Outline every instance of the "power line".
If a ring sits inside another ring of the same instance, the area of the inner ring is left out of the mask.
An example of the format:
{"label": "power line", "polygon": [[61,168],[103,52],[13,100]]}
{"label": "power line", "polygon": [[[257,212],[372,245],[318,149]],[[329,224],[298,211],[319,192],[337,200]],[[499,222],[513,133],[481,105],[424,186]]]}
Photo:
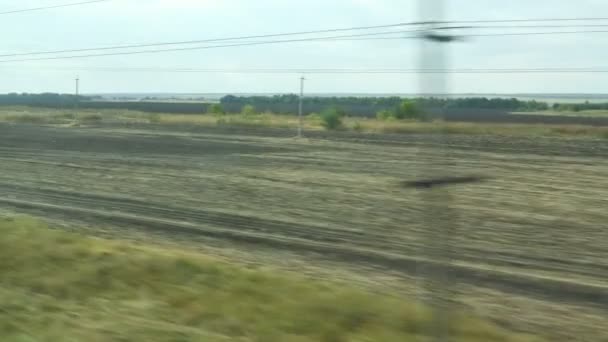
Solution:
{"label": "power line", "polygon": [[[399,34],[409,32],[421,32],[436,29],[444,30],[449,29],[496,28],[522,28],[522,26],[478,26],[444,26],[425,29],[402,31],[376,32],[372,33],[335,36],[305,38],[284,40],[253,42],[245,42],[221,45],[174,48],[167,49],[153,50],[128,51],[107,53],[62,56],[8,60],[0,60],[0,63],[82,58],[108,56],[140,54],[209,49],[244,46],[300,42],[327,40],[376,40],[421,38],[416,36],[408,37],[388,37],[360,38],[365,37]],[[308,31],[272,34],[210,39],[172,42],[166,42],[93,48],[47,51],[23,53],[5,54],[0,57],[13,57],[76,52],[99,51],[145,47],[189,44],[240,40],[298,35],[305,35],[358,30],[364,30],[381,28],[398,27],[406,25],[429,25],[439,23],[444,24],[448,23],[452,24],[496,22],[529,22],[533,21],[582,20],[608,20],[608,18],[569,18],[567,19],[532,19],[498,20],[458,21],[421,23],[417,22],[382,25]],[[597,33],[604,33],[608,31],[597,30],[593,31],[564,31],[542,32],[499,33],[489,34],[473,34],[461,35],[461,37],[507,36],[543,35]],[[608,27],[607,25],[536,25],[526,27]],[[104,1],[110,0],[97,0],[93,1],[57,6],[64,6]]]}
{"label": "power line", "polygon": [[516,25],[518,26],[510,25],[479,25],[471,26],[451,27],[457,29],[493,29],[497,28],[506,29],[514,29],[545,28],[581,28],[604,27],[608,27],[608,24],[577,24],[573,25]]}
{"label": "power line", "polygon": [[561,31],[539,32],[530,32],[508,33],[482,34],[471,34],[465,35],[462,37],[474,37],[497,36],[516,36],[539,35],[553,35],[574,34],[597,33],[608,33],[608,30],[588,30],[584,31]]}
{"label": "power line", "polygon": [[532,22],[554,22],[565,21],[569,22],[574,21],[603,21],[608,20],[608,17],[579,17],[577,18],[538,18],[516,19],[500,19],[496,20],[492,19],[484,20],[470,20],[448,21],[443,21],[429,22],[426,24],[472,24],[495,23],[509,23]]}
{"label": "power line", "polygon": [[97,3],[110,1],[112,0],[90,0],[92,1],[87,1],[72,3],[56,5],[47,6],[31,8],[1,12],[0,11],[0,15],[4,15],[21,13],[28,12],[39,11],[43,10],[60,8],[77,6]]}
{"label": "power line", "polygon": [[[434,23],[414,22],[407,23],[399,23],[383,25],[367,26],[306,31],[284,33],[241,36],[195,40],[149,43],[86,48],[74,49],[54,50],[34,52],[3,54],[0,57],[14,57],[53,54],[111,50],[164,46],[179,45],[220,42],[226,41],[291,36],[343,32],[348,31],[363,30],[420,25],[430,25]],[[433,27],[432,29],[444,30],[449,29],[513,28],[543,28],[608,27],[608,25],[594,24],[596,25],[541,25],[519,26],[463,26],[459,27],[455,26],[449,26]],[[608,20],[608,18],[571,18],[567,19],[532,19],[510,20],[491,20],[461,21],[450,21],[438,22],[435,24],[456,24],[479,23],[498,23],[521,22],[556,21],[604,20]],[[72,5],[83,4],[111,0],[99,0],[73,4]],[[397,31],[393,33],[402,33],[405,31]],[[425,30],[415,30],[411,32],[424,31]],[[71,6],[69,5],[60,5],[63,6]]]}
{"label": "power line", "polygon": [[[221,48],[246,46],[263,45],[287,43],[300,42],[305,42],[329,40],[339,38],[365,37],[399,33],[420,32],[424,30],[408,30],[406,31],[400,31],[380,32],[361,34],[345,35],[337,36],[317,37],[294,39],[268,41],[236,43],[232,44],[205,46],[174,48],[154,50],[145,50],[105,53],[95,54],[77,55],[59,56],[36,58],[5,60],[0,60],[0,63],[32,61],[69,59],[94,57],[128,55],[155,53],[180,51],[201,50]],[[414,37],[402,37],[405,39],[409,38],[411,39],[420,37],[412,36]]]}
{"label": "power line", "polygon": [[[506,33],[499,33],[477,34],[469,34],[457,35],[457,37],[465,38],[470,37],[490,37],[513,36],[520,36],[543,35],[554,35],[575,34],[598,33],[608,33],[608,30],[586,30],[584,31],[557,31],[535,32],[528,32]],[[411,37],[384,37],[362,38],[358,38],[357,37],[353,38],[336,39],[335,40],[340,41],[365,41],[388,40],[401,40],[405,38],[413,38]],[[334,40],[334,39],[327,39],[330,40]]]}
{"label": "power line", "polygon": [[[56,60],[84,58],[110,56],[146,54],[183,51],[202,50],[233,47],[265,45],[301,42],[355,40],[390,40],[417,39],[424,38],[420,36],[388,37],[358,38],[360,37],[381,36],[381,35],[416,32],[423,32],[427,30],[409,30],[405,31],[400,31],[380,32],[350,35],[332,36],[295,39],[238,43],[232,44],[204,46],[148,50],[118,52],[94,54],[60,56],[6,60],[0,60],[0,63],[5,63],[31,61]],[[580,34],[593,33],[608,33],[608,31],[602,30],[586,31],[563,31],[541,32],[500,33],[490,34],[474,34],[460,35],[460,37],[475,37],[498,36],[517,36],[540,35]]]}
{"label": "power line", "polygon": [[270,38],[291,36],[343,32],[347,31],[368,30],[384,28],[389,28],[400,27],[408,25],[415,25],[415,23],[399,23],[395,24],[370,26],[363,26],[347,28],[342,28],[307,31],[272,34],[241,36],[195,40],[151,43],[113,46],[89,48],[58,50],[36,52],[20,53],[6,54],[0,55],[0,57],[12,57],[34,55],[53,54],[94,51],[113,50],[161,46],[182,45],[219,42],[238,40]]}

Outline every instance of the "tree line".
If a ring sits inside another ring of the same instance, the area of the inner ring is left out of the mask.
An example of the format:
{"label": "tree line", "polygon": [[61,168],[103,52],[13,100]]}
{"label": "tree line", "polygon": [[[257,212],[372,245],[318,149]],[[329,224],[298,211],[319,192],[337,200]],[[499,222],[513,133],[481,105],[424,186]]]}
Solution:
{"label": "tree line", "polygon": [[587,101],[584,103],[575,104],[555,103],[552,107],[554,110],[561,111],[577,112],[581,111],[590,110],[608,110],[608,103],[591,103]]}
{"label": "tree line", "polygon": [[0,106],[25,106],[55,108],[59,109],[64,108],[73,108],[77,106],[80,108],[97,109],[123,109],[157,113],[199,114],[207,112],[208,104],[191,102],[178,103],[176,102],[163,102],[159,100],[158,102],[138,101],[104,101],[102,97],[98,96],[78,96],[71,94],[59,94],[53,93],[31,94],[24,93],[22,94],[12,93],[10,94],[0,95]]}
{"label": "tree line", "polygon": [[[480,97],[458,98],[440,98],[434,97],[405,99],[397,96],[383,97],[365,97],[343,96],[327,97],[313,96],[304,98],[305,114],[318,113],[327,108],[334,107],[338,108],[352,116],[374,116],[381,111],[386,115],[402,115],[398,113],[387,113],[403,105],[404,100],[414,104],[419,109],[493,110],[506,112],[525,111],[541,111],[551,109],[558,111],[608,110],[608,103],[557,103],[550,105],[546,102],[531,100],[521,100],[514,98],[492,98]],[[78,96],[70,94],[44,93],[40,94],[12,93],[0,95],[0,106],[34,106],[56,108],[66,108],[78,105],[83,108],[106,109],[129,109],[150,112],[158,112],[196,114],[207,112],[209,104],[190,102],[177,103],[173,102],[121,101],[103,101],[102,97],[92,96]],[[245,106],[252,106],[259,112],[270,112],[288,114],[296,113],[299,100],[298,96],[294,94],[268,96],[240,96],[228,95],[221,98],[220,104],[224,111],[230,113],[240,113]],[[409,108],[402,108],[406,116],[412,116],[408,112]]]}
{"label": "tree line", "polygon": [[83,96],[78,96],[70,94],[44,93],[40,94],[16,93],[0,94],[0,105],[8,105],[13,106],[17,105],[30,106],[57,107],[70,106],[82,101],[88,101],[92,99],[91,97]]}
{"label": "tree line", "polygon": [[[532,100],[525,101],[516,99],[476,97],[466,98],[439,98],[435,97],[425,98],[418,97],[407,100],[414,102],[418,107],[425,108],[487,109],[509,111],[540,111],[550,109],[549,103]],[[305,106],[340,107],[347,111],[351,108],[364,107],[369,108],[371,112],[375,113],[379,111],[397,107],[401,104],[404,98],[395,96],[387,97],[356,97],[352,96],[340,97],[324,97],[312,96],[314,97],[304,97],[303,102]],[[240,96],[228,95],[223,97],[220,101],[224,107],[232,107],[240,105],[252,105],[258,108],[263,108],[282,107],[286,106],[295,107],[299,101],[299,97],[294,94],[289,94],[285,95],[263,96]]]}

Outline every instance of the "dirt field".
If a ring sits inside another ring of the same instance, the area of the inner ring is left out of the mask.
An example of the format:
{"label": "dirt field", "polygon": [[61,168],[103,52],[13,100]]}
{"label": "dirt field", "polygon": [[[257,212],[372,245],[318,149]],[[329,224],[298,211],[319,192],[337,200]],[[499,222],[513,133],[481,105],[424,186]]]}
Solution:
{"label": "dirt field", "polygon": [[[207,245],[214,250],[236,250],[238,255],[284,266],[292,256],[300,264],[330,265],[354,274],[359,266],[371,277],[389,277],[414,293],[421,293],[416,280],[421,270],[448,274],[454,298],[477,312],[517,330],[538,332],[564,340],[596,341],[608,335],[608,179],[607,140],[484,136],[380,135],[316,132],[303,140],[291,139],[291,133],[284,130],[146,127],[118,127],[66,128],[0,124],[0,208],[7,211],[31,214],[64,223],[86,223],[96,227],[107,227],[115,232],[148,231],[153,235],[193,244]],[[429,195],[423,191],[401,187],[401,183],[427,177],[432,170],[451,176],[481,175],[489,178],[483,183],[451,186],[447,233],[429,234]],[[441,245],[432,236],[449,238],[451,263],[440,262],[429,247]]]}

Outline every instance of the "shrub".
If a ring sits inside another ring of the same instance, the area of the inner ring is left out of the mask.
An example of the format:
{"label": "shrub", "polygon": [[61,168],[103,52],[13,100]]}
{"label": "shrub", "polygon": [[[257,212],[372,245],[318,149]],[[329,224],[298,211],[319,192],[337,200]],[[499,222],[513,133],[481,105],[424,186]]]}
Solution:
{"label": "shrub", "polygon": [[254,115],[256,114],[256,110],[254,106],[250,105],[246,105],[242,108],[241,113],[244,115]]}
{"label": "shrub", "polygon": [[355,122],[353,126],[353,130],[357,132],[361,132],[363,129],[363,127],[360,122],[356,121],[358,122]]}
{"label": "shrub", "polygon": [[342,119],[344,115],[344,112],[337,108],[333,107],[325,110],[321,113],[320,117],[322,121],[321,123],[326,129],[331,130],[336,130],[342,126]]}
{"label": "shrub", "polygon": [[376,114],[376,118],[379,120],[388,120],[395,117],[395,112],[392,110],[381,110]]}
{"label": "shrub", "polygon": [[207,113],[209,114],[218,115],[220,116],[225,114],[225,112],[221,104],[218,103],[210,105],[207,109]]}
{"label": "shrub", "polygon": [[416,119],[416,120],[425,118],[422,112],[413,101],[405,100],[404,99],[398,107],[394,112],[394,117],[399,120],[406,119]]}
{"label": "shrub", "polygon": [[394,109],[381,110],[376,114],[376,118],[380,120],[392,120],[390,119],[402,120],[406,119],[413,120],[420,120],[425,119],[425,115],[418,107],[415,102],[408,100],[404,100]]}

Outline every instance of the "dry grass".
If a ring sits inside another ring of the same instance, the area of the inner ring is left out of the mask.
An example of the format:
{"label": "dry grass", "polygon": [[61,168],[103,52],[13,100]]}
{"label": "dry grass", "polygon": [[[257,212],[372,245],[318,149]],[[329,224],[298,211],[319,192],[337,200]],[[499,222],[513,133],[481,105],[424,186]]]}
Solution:
{"label": "dry grass", "polygon": [[[354,290],[347,285],[315,282],[287,274],[274,274],[267,271],[241,269],[197,254],[151,245],[137,246],[123,242],[96,239],[50,229],[40,222],[25,218],[0,218],[0,271],[3,275],[0,281],[0,333],[3,341],[301,341],[408,341],[416,338],[427,339],[432,330],[432,317],[427,309],[395,299]],[[492,324],[460,314],[454,314],[450,331],[457,341],[539,341],[531,337],[512,335]]]}
{"label": "dry grass", "polygon": [[[245,127],[290,128],[295,129],[298,125],[298,118],[292,115],[280,115],[269,113],[261,113],[253,115],[240,114],[218,115],[203,114],[199,115],[156,113],[147,113],[125,110],[62,110],[21,107],[9,107],[0,111],[0,122],[8,122],[57,125],[59,124],[76,126],[105,123],[143,124],[166,125],[190,125],[210,127],[223,126]],[[598,127],[578,125],[554,125],[463,123],[436,121],[432,122],[386,120],[351,118],[346,118],[341,129],[365,133],[420,134],[442,133],[447,134],[521,136],[554,136],[608,138],[608,127]],[[305,130],[322,130],[323,126],[319,116],[313,114],[305,117],[303,122]]]}

